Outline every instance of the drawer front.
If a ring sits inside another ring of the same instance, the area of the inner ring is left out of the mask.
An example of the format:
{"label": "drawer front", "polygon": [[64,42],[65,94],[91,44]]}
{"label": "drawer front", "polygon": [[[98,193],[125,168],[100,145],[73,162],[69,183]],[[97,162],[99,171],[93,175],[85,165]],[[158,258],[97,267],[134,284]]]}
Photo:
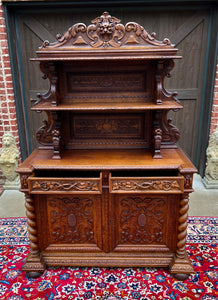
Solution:
{"label": "drawer front", "polygon": [[135,178],[131,177],[111,177],[110,175],[109,182],[110,193],[166,193],[183,193],[184,189],[184,177],[182,176],[170,177],[139,177]]}
{"label": "drawer front", "polygon": [[87,194],[85,193],[92,194],[101,194],[102,192],[102,175],[100,175],[100,178],[45,178],[29,177],[28,182],[30,194],[34,194]]}

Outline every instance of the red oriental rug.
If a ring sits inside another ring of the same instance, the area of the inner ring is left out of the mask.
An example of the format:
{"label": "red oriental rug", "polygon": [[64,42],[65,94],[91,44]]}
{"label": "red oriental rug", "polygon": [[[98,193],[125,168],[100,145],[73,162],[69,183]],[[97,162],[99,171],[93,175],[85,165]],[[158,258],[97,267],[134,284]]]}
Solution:
{"label": "red oriental rug", "polygon": [[182,282],[175,280],[169,273],[167,269],[145,268],[73,268],[69,267],[65,268],[49,268],[39,279],[28,279],[22,269],[23,263],[28,253],[28,241],[25,218],[4,219],[0,219],[0,299],[9,300],[21,300],[25,299],[38,300],[67,299],[84,300],[88,299],[105,300],[119,300],[138,299],[142,300],[173,299],[185,300],[194,299],[218,299],[218,218],[200,217],[189,217],[187,245],[187,250],[195,270],[195,274],[191,275],[188,279]]}

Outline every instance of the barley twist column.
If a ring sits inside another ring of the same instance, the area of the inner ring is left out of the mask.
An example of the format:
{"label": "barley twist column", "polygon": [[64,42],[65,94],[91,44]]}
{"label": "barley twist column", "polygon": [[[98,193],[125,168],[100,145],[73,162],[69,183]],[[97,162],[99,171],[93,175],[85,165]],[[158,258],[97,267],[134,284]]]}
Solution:
{"label": "barley twist column", "polygon": [[178,280],[184,280],[188,278],[189,274],[194,272],[193,269],[186,252],[186,246],[185,248],[186,243],[187,227],[188,212],[189,206],[188,204],[189,200],[189,192],[185,192],[181,197],[179,205],[180,205],[179,210],[178,228],[177,243],[176,245],[177,247],[175,255],[170,265],[170,270],[174,277]]}
{"label": "barley twist column", "polygon": [[180,202],[180,208],[179,212],[180,216],[178,222],[179,220],[178,232],[179,230],[177,248],[176,257],[183,259],[185,258],[186,252],[185,248],[187,231],[187,226],[188,212],[189,206],[188,204],[189,200],[188,195],[186,192],[183,196],[182,200]]}
{"label": "barley twist column", "polygon": [[25,192],[26,200],[25,205],[26,209],[27,221],[27,226],[29,235],[30,243],[30,251],[25,263],[23,266],[22,270],[26,272],[28,277],[35,278],[41,276],[45,269],[45,264],[40,252],[39,245],[38,246],[37,227],[35,209],[34,204],[34,200],[28,192]]}
{"label": "barley twist column", "polygon": [[27,225],[28,225],[27,227],[29,235],[30,242],[31,256],[34,257],[38,257],[39,255],[39,251],[37,234],[36,219],[35,210],[33,200],[28,193],[25,194],[26,198],[25,207],[26,207]]}

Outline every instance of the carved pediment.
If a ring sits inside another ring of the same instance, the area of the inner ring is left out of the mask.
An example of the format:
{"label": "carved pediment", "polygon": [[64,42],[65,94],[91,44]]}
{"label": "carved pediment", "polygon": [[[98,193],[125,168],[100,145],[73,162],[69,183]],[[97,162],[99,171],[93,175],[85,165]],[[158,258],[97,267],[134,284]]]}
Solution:
{"label": "carved pediment", "polygon": [[110,15],[106,11],[100,16],[93,20],[91,25],[87,26],[82,23],[78,23],[69,28],[63,35],[57,34],[57,42],[51,43],[45,40],[39,51],[44,51],[49,50],[49,51],[62,49],[65,50],[78,50],[101,49],[114,49],[118,48],[127,49],[138,49],[142,48],[144,49],[148,48],[157,49],[173,49],[174,45],[166,38],[162,41],[156,40],[156,34],[154,33],[150,34],[140,25],[134,22],[129,22],[125,25],[121,24],[119,19]]}

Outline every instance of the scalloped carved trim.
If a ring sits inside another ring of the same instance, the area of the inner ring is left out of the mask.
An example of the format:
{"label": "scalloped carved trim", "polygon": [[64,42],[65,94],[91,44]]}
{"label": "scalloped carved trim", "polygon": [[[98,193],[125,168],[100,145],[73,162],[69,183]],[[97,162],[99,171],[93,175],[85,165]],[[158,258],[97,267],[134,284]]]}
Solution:
{"label": "scalloped carved trim", "polygon": [[106,11],[100,16],[91,21],[92,24],[87,27],[84,23],[78,23],[69,28],[63,35],[58,34],[56,38],[57,38],[57,42],[51,44],[47,40],[42,44],[41,49],[48,48],[57,48],[63,46],[70,48],[71,47],[79,47],[106,48],[111,47],[115,48],[122,47],[134,46],[138,47],[142,46],[153,47],[158,47],[162,48],[169,47],[171,48],[175,46],[171,44],[170,40],[166,38],[162,41],[156,40],[156,33],[149,34],[140,24],[133,22],[129,22],[125,25],[121,24],[119,19],[110,15]]}

